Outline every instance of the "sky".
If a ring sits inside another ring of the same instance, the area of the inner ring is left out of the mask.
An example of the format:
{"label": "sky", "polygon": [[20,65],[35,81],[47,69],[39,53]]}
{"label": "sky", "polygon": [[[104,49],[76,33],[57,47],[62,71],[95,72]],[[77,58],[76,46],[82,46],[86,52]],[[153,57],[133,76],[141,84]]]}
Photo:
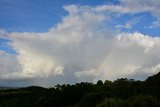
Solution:
{"label": "sky", "polygon": [[33,85],[38,85],[46,87],[50,87],[59,84],[69,83],[71,84],[79,82],[95,82],[99,80],[106,81],[104,80],[109,80],[113,81],[119,78],[131,78],[137,80],[145,80],[147,77],[157,73],[160,69],[160,1],[158,0],[0,0],[0,86],[17,86],[17,87]]}

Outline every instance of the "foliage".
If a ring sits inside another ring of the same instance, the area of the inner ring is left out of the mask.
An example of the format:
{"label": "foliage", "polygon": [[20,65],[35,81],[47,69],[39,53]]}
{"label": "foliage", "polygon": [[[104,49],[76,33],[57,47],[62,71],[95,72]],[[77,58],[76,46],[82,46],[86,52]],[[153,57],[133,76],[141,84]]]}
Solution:
{"label": "foliage", "polygon": [[141,95],[139,96],[133,97],[128,100],[121,99],[119,98],[120,99],[112,98],[107,98],[102,102],[95,107],[160,107],[160,104],[158,100],[154,97],[150,95]]}
{"label": "foliage", "polygon": [[0,107],[160,107],[160,73],[157,74],[148,78],[144,81],[136,81],[132,79],[128,79],[124,78],[118,79],[114,82],[106,80],[103,84],[103,82],[99,80],[96,84],[84,82],[73,85],[68,84],[58,85],[52,88],[46,88],[35,86],[28,87],[24,88],[12,89],[4,89],[0,90]]}

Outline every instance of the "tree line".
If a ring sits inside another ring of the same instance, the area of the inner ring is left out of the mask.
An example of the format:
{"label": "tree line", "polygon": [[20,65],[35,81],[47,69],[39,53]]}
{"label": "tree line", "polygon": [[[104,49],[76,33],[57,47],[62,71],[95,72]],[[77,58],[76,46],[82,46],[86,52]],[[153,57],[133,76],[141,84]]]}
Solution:
{"label": "tree line", "polygon": [[96,84],[92,83],[86,82],[77,83],[73,85],[67,84],[60,85],[58,84],[54,87],[50,88],[46,88],[38,86],[32,86],[23,88],[13,89],[6,89],[0,90],[0,107],[160,107],[160,72],[157,74],[149,77],[144,81],[135,81],[134,79],[130,79],[124,78],[118,79],[112,82],[107,80],[103,83],[100,79]]}

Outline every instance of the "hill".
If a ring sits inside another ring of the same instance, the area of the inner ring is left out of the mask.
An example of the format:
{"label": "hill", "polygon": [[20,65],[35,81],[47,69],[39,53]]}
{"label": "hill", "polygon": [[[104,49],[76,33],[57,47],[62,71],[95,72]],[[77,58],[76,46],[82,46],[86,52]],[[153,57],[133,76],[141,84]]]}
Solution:
{"label": "hill", "polygon": [[3,89],[17,89],[19,87],[12,87],[4,86],[0,86],[0,90]]}
{"label": "hill", "polygon": [[32,86],[24,88],[14,89],[0,90],[0,107],[54,107],[160,107],[160,72],[157,74],[149,77],[144,81],[136,81],[132,79],[123,78],[115,80],[114,82],[106,80],[103,84],[103,82],[99,80],[96,84],[84,82],[80,83],[77,83],[73,85],[68,84],[60,85],[56,85],[55,87],[51,88],[45,88],[37,86]]}

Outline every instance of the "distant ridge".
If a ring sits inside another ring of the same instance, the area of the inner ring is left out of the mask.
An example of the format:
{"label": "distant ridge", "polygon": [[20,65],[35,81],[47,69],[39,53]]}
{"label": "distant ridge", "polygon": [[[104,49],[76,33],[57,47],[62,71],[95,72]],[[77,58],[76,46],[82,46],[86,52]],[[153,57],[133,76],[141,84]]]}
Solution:
{"label": "distant ridge", "polygon": [[0,86],[0,89],[17,89],[19,87],[14,87],[4,86]]}
{"label": "distant ridge", "polygon": [[150,77],[149,77],[144,81],[135,80],[124,78],[118,79],[114,81],[110,81],[106,80],[107,81],[103,82],[100,80],[96,82],[98,83],[91,83],[85,82],[77,83],[73,85],[67,84],[60,85],[58,84],[54,87],[50,88],[46,88],[38,86],[22,87],[17,88],[15,87],[9,87],[1,86],[0,95],[0,107],[54,107],[160,107],[160,72]]}

